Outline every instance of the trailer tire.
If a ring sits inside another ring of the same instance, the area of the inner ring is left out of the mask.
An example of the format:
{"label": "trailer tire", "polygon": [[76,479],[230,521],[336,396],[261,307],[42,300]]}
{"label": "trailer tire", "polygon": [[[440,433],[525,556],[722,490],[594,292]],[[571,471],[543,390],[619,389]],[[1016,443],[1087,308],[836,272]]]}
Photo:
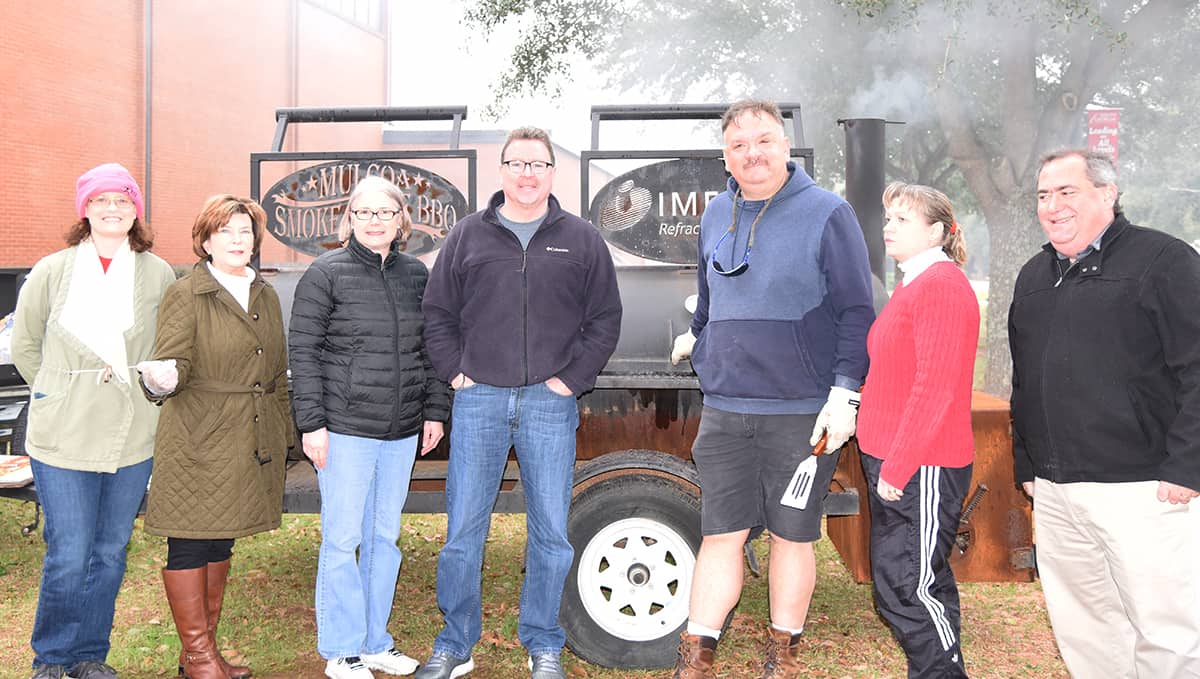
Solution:
{"label": "trailer tire", "polygon": [[691,580],[701,539],[699,498],[686,487],[665,477],[632,473],[606,479],[584,490],[573,500],[568,521],[568,536],[576,554],[565,585],[560,617],[571,651],[590,663],[612,668],[655,670],[673,665],[681,629],[686,626]]}

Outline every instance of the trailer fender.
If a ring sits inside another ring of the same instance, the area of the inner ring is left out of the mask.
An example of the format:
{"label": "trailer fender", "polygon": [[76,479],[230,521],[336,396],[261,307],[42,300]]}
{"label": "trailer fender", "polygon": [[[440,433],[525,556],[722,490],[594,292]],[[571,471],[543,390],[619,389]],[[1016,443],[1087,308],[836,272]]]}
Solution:
{"label": "trailer fender", "polygon": [[687,491],[698,496],[700,487],[698,473],[691,462],[661,451],[641,449],[633,449],[608,453],[576,465],[574,480],[573,495],[577,496],[591,486],[605,479],[626,474],[635,474],[659,476],[679,484]]}

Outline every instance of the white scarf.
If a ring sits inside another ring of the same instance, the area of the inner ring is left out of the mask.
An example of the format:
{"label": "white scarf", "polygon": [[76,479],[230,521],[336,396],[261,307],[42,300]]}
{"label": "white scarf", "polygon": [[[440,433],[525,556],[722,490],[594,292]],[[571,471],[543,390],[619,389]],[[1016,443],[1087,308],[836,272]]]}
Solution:
{"label": "white scarf", "polygon": [[244,271],[244,275],[240,276],[225,273],[216,268],[211,262],[206,262],[207,268],[216,281],[224,287],[234,298],[244,310],[248,312],[250,287],[254,280],[256,274],[253,268],[247,266]]}
{"label": "white scarf", "polygon": [[129,384],[130,374],[124,332],[133,326],[134,319],[134,282],[136,259],[126,240],[121,243],[113,257],[106,274],[102,266],[96,248],[90,238],[77,245],[74,265],[66,300],[59,317],[59,324],[100,358],[120,382]]}

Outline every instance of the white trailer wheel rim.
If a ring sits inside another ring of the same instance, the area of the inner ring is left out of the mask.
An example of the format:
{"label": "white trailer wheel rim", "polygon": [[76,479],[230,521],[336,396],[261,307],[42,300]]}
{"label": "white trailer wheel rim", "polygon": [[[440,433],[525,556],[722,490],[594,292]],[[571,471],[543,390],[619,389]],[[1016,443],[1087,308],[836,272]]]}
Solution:
{"label": "white trailer wheel rim", "polygon": [[673,632],[687,620],[691,580],[695,564],[695,556],[689,543],[676,531],[660,521],[640,517],[621,520],[604,526],[588,543],[580,557],[577,573],[577,583],[580,599],[590,618],[604,631],[621,639],[638,642],[655,640]]}

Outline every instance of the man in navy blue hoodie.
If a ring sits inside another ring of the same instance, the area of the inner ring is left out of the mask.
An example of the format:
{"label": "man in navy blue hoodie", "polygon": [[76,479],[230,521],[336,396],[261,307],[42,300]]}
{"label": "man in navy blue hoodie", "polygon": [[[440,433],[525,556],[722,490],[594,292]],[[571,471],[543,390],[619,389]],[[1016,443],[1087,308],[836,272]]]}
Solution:
{"label": "man in navy blue hoodie", "polygon": [[502,190],[494,195],[486,209],[463,218],[451,230],[432,270],[423,301],[426,347],[437,374],[455,389],[446,495],[448,518],[447,539],[438,559],[437,598],[446,624],[434,643],[432,658],[415,674],[417,679],[453,679],[473,670],[472,648],[481,636],[481,568],[491,509],[495,502],[510,447],[515,448],[526,498],[528,546],[518,625],[518,637],[529,653],[532,679],[566,679],[559,659],[566,635],[557,622],[563,586],[574,556],[565,530],[573,477],[578,409],[576,398],[591,387],[617,345],[622,310],[613,264],[605,242],[589,222],[564,212],[553,195],[554,153],[548,135],[537,127],[512,130],[501,152]]}
{"label": "man in navy blue hoodie", "polygon": [[[723,116],[726,167],[732,175],[727,189],[708,204],[702,217],[698,259],[698,302],[689,331],[677,337],[672,357],[676,362],[689,355],[705,396],[693,457],[701,480],[703,537],[692,584],[688,628],[682,639],[674,677],[681,679],[711,678],[713,657],[723,622],[739,598],[742,584],[742,547],[753,527],[766,526],[772,537],[769,562],[770,624],[762,677],[794,677],[800,674],[799,643],[815,582],[814,542],[819,539],[822,502],[837,462],[836,453],[854,432],[859,390],[867,370],[866,335],[874,316],[867,249],[856,215],[843,199],[816,186],[803,169],[788,159],[790,146],[777,105],[767,101],[744,101],[733,105]],[[807,505],[803,509],[781,503],[794,472],[824,434],[830,455],[820,456]]]}

